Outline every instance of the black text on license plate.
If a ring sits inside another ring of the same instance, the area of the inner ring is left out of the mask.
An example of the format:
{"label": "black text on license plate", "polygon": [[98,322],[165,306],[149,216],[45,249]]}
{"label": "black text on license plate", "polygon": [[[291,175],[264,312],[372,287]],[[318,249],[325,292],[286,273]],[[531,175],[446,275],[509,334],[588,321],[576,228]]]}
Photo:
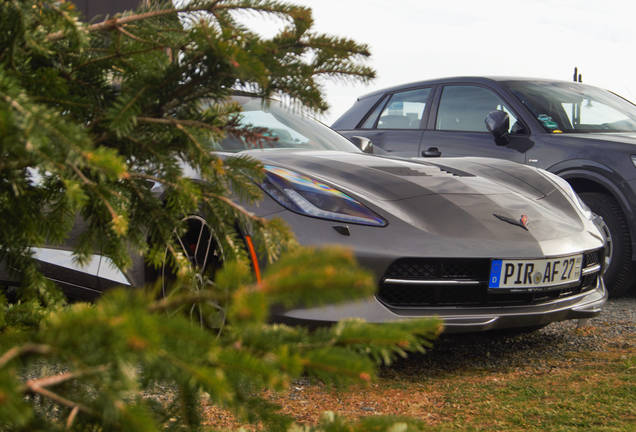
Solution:
{"label": "black text on license plate", "polygon": [[489,288],[505,288],[546,287],[564,284],[580,280],[582,261],[582,255],[566,257],[532,260],[504,260],[498,259],[492,260],[490,277],[489,282]]}

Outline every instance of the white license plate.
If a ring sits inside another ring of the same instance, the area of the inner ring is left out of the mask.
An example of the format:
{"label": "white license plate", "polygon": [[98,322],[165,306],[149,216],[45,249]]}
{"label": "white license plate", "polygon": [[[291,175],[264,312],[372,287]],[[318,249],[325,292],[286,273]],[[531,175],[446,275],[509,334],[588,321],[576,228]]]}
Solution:
{"label": "white license plate", "polygon": [[491,263],[491,270],[489,282],[489,288],[542,288],[556,286],[578,281],[581,275],[582,255],[575,255],[566,257],[531,260],[508,260],[494,259]]}

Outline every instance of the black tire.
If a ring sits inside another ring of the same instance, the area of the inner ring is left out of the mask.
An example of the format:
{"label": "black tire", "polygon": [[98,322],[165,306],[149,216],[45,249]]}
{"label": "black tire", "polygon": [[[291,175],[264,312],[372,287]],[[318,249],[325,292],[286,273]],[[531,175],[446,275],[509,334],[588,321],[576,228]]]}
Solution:
{"label": "black tire", "polygon": [[[194,271],[191,281],[182,287],[193,294],[205,289],[213,288],[215,272],[223,265],[223,255],[222,250],[211,227],[203,217],[192,215],[183,219],[187,227],[186,232],[180,236],[174,231],[178,252],[182,253],[192,264]],[[225,309],[211,300],[194,304],[186,312],[193,322],[198,321],[200,325],[205,327],[221,329],[225,322]],[[174,281],[175,277],[168,258],[169,253],[166,248],[164,260],[159,276],[161,284],[160,297],[169,297],[172,293],[171,285]]]}
{"label": "black tire", "polygon": [[[177,246],[179,250],[190,262],[195,268],[197,275],[197,282],[205,284],[207,280],[212,281],[214,274],[222,265],[222,250],[218,245],[212,229],[204,218],[196,215],[190,215],[182,220],[187,226],[187,230],[182,236],[178,236],[175,231],[174,235],[177,240]],[[174,277],[167,262],[168,251],[166,249],[164,263],[161,270],[162,286],[162,297],[167,295],[167,286]],[[203,288],[202,284],[192,288],[196,290]]]}
{"label": "black tire", "polygon": [[610,297],[617,297],[626,293],[632,287],[634,276],[632,260],[632,252],[630,231],[624,214],[617,201],[611,196],[603,193],[591,192],[585,192],[579,194],[581,198],[590,208],[593,212],[602,217],[606,225],[606,233],[609,237],[609,246],[611,255],[609,264],[604,275],[604,278]]}

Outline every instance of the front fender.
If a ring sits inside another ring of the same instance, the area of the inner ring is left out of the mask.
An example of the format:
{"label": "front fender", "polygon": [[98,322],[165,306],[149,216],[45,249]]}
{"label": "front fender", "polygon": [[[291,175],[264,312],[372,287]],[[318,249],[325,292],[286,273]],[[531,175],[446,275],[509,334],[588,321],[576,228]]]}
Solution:
{"label": "front fender", "polygon": [[[551,166],[547,170],[569,181],[575,179],[583,179],[597,184],[602,188],[608,191],[617,201],[623,211],[629,225],[632,244],[636,244],[636,201],[636,196],[631,184],[627,181],[616,171],[610,167],[595,161],[580,159],[572,159],[574,160],[563,161]],[[633,259],[636,259],[636,251],[633,247]]]}

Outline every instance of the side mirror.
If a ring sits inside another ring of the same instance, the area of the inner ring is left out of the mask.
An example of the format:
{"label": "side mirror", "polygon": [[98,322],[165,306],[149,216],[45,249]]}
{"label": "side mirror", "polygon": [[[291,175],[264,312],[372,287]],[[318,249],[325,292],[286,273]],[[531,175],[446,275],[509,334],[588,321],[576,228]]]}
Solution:
{"label": "side mirror", "polygon": [[374,152],[374,146],[371,140],[368,138],[360,136],[353,136],[348,139],[352,142],[352,143],[358,147],[363,152],[373,154]]}
{"label": "side mirror", "polygon": [[509,140],[509,118],[508,114],[502,111],[497,110],[489,113],[488,114],[485,119],[485,123],[488,130],[495,138],[495,143],[500,146],[508,144]]}

